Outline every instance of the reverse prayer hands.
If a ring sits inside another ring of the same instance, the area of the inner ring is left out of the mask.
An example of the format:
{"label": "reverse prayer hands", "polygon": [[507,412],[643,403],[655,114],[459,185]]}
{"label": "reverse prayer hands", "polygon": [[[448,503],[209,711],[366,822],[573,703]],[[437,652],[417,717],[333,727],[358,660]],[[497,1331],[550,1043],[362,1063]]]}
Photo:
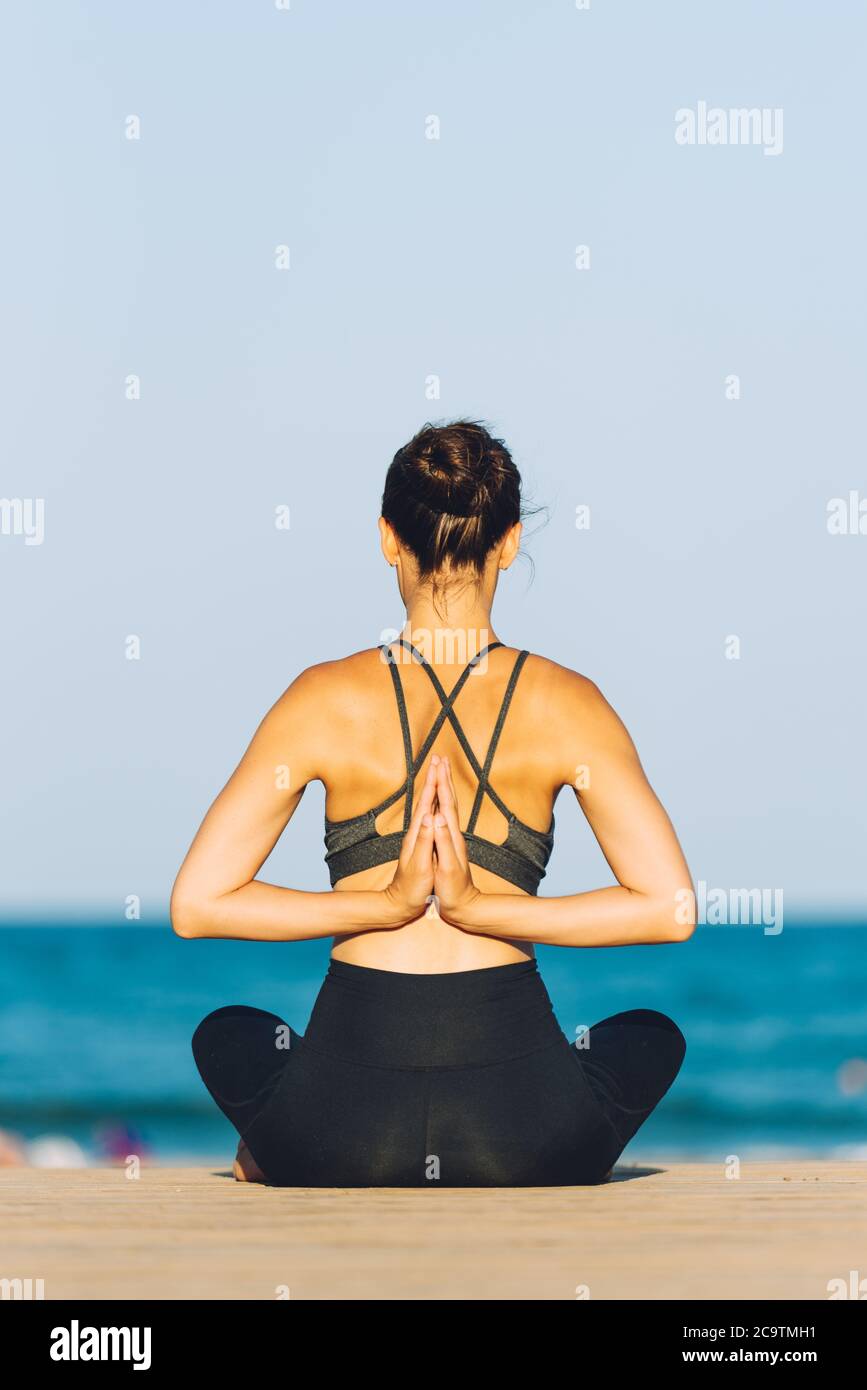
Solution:
{"label": "reverse prayer hands", "polygon": [[432,763],[435,769],[436,807],[432,815],[434,844],[434,870],[433,889],[441,919],[459,923],[481,894],[473,882],[463,833],[460,828],[457,795],[448,758],[434,756]]}

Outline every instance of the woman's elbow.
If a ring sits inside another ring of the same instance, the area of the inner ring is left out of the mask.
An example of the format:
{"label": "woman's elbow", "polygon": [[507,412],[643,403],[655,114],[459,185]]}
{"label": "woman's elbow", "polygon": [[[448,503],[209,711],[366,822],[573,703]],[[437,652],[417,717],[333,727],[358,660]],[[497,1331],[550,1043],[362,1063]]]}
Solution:
{"label": "woman's elbow", "polygon": [[669,934],[663,939],[668,943],[685,942],[693,935],[696,925],[694,921],[687,923],[677,923],[670,927]]}
{"label": "woman's elbow", "polygon": [[662,940],[669,943],[686,941],[693,935],[697,922],[696,900],[693,888],[677,888],[671,898],[663,902],[659,920],[660,929],[663,933]]}
{"label": "woman's elbow", "polygon": [[202,934],[202,915],[200,903],[193,896],[178,891],[177,886],[173,891],[170,903],[170,922],[175,935],[184,939],[194,939]]}

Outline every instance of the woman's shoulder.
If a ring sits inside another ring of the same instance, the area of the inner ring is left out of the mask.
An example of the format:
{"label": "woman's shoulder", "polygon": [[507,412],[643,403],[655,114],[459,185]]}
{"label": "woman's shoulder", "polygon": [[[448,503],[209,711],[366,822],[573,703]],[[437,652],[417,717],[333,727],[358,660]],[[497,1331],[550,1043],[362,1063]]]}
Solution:
{"label": "woman's shoulder", "polygon": [[527,678],[527,686],[524,691],[525,708],[534,727],[546,729],[552,747],[557,748],[579,736],[584,744],[597,745],[620,741],[625,733],[622,721],[598,685],[591,677],[543,655],[531,653],[525,664],[525,672],[521,679]]}
{"label": "woman's shoulder", "polygon": [[[276,704],[290,710],[308,710],[312,713],[342,719],[345,723],[354,724],[369,718],[370,711],[381,699],[384,686],[383,673],[387,663],[380,647],[371,647],[316,663],[303,669],[286,689]],[[611,708],[595,681],[588,676],[545,655],[529,650],[516,691],[526,712],[548,719],[562,718],[605,719]],[[505,654],[517,658],[521,649],[508,647]]]}
{"label": "woman's shoulder", "polygon": [[[373,739],[392,732],[382,693],[391,686],[383,668],[387,665],[379,648],[373,646],[303,668],[271,708],[264,724],[272,732],[274,748],[302,749],[306,778],[324,778],[328,767],[344,763],[351,749],[357,758]],[[542,654],[530,650],[515,690],[509,725],[532,736],[537,765],[549,765],[557,772],[566,750],[572,759],[577,739],[584,753],[619,744],[626,734],[622,724],[595,682],[588,676]],[[505,661],[518,658],[520,648],[508,647],[500,654]]]}
{"label": "woman's shoulder", "polygon": [[[381,691],[381,678],[377,672],[387,666],[383,651],[378,647],[359,649],[347,655],[323,661],[304,669],[288,689],[315,702],[322,699],[353,707],[367,692],[375,698]],[[569,708],[580,706],[588,709],[606,703],[598,686],[591,677],[530,649],[520,677],[521,693],[548,702],[555,701]],[[506,654],[516,659],[522,649],[515,647],[506,647]]]}
{"label": "woman's shoulder", "polygon": [[343,657],[319,662],[302,669],[276,699],[260,723],[257,738],[264,757],[280,761],[291,755],[304,781],[320,778],[336,757],[345,759],[348,750],[357,747],[373,716],[375,697],[375,666],[380,653],[374,648]]}
{"label": "woman's shoulder", "polygon": [[590,707],[603,698],[598,686],[589,676],[539,653],[530,651],[522,678],[540,698],[558,702],[570,707],[579,706]]}
{"label": "woman's shoulder", "polygon": [[324,660],[302,669],[285,690],[278,701],[286,707],[307,708],[312,712],[340,715],[346,718],[356,715],[367,694],[375,697],[377,665],[384,664],[379,648],[367,648],[339,657]]}

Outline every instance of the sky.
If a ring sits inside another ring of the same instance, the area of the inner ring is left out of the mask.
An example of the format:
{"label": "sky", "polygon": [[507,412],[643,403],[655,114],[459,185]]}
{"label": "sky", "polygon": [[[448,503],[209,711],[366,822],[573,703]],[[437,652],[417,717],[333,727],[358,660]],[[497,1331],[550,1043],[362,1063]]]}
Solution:
{"label": "sky", "polygon": [[[695,878],[712,887],[782,890],[789,913],[865,914],[863,710],[867,496],[863,419],[865,293],[863,103],[866,11],[849,3],[625,3],[495,0],[383,3],[45,3],[5,12],[0,57],[4,204],[0,285],[2,411],[3,793],[0,809],[0,916],[121,920],[134,897],[143,921],[164,922],[172,880],[204,812],[233,769],[264,712],[304,667],[375,644],[404,618],[393,576],[379,553],[376,522],[385,470],[395,450],[428,419],[483,418],[510,445],[538,513],[527,526],[526,558],[503,577],[494,616],[499,636],[589,675],[619,712],[679,833]],[[262,876],[298,888],[325,889],[321,786],[310,787]],[[568,789],[557,804],[558,840],[543,892],[563,894],[612,882]],[[740,107],[766,113],[752,139],[736,140]],[[828,525],[837,498],[855,524]]]}

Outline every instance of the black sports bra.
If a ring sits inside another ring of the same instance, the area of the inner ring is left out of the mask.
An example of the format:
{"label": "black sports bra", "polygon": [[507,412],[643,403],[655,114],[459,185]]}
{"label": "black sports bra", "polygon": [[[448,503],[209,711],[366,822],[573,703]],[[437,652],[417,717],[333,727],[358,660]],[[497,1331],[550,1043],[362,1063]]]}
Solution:
{"label": "black sports bra", "polygon": [[[378,647],[386,656],[393,682],[403,737],[407,775],[402,785],[371,810],[343,821],[331,821],[325,816],[325,858],[332,886],[353,873],[399,859],[401,840],[408,829],[412,815],[414,782],[447,717],[478,779],[478,787],[464,837],[469,861],[494,873],[531,894],[536,894],[554,845],[554,815],[547,833],[528,826],[512,813],[488,782],[496,748],[518,678],[529,652],[521,650],[513,666],[483,766],[479,764],[452,707],[475,665],[490,651],[505,644],[497,641],[486,646],[469,662],[448,695],[433,669],[413,644],[400,637],[399,642],[427,672],[443,706],[417,756],[413,757],[412,742],[404,694],[395,658],[387,644]],[[507,819],[508,831],[505,842],[498,844],[473,833],[485,793]],[[382,835],[376,831],[376,817],[402,797],[406,796],[402,830]]]}

